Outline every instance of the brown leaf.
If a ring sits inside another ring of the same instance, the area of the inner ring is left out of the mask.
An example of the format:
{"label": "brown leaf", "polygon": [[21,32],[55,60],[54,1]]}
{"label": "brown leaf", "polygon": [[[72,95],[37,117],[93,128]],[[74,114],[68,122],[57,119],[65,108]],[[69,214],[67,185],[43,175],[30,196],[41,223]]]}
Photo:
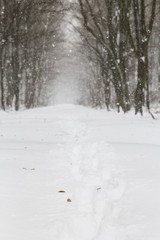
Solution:
{"label": "brown leaf", "polygon": [[57,191],[60,193],[65,193],[65,191],[59,190],[61,191]]}

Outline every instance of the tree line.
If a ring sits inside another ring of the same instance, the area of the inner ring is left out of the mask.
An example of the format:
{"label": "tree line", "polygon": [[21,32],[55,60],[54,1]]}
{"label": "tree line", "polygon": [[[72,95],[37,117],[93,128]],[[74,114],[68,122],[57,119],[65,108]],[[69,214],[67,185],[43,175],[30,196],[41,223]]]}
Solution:
{"label": "tree line", "polygon": [[48,78],[50,69],[54,66],[53,56],[50,62],[51,54],[55,54],[53,50],[60,39],[58,32],[60,19],[61,19],[63,14],[61,1],[55,0],[8,0],[0,0],[0,99],[0,104],[2,109],[13,107],[18,110],[21,104],[27,108],[43,105],[47,102],[46,96],[46,92],[49,79]]}
{"label": "tree line", "polygon": [[[154,47],[159,53],[159,40],[156,46],[152,47],[153,41],[152,36],[153,32],[156,38],[160,40],[160,32],[156,27],[160,18],[160,2],[155,0],[78,0],[79,6],[79,13],[77,16],[79,23],[77,29],[81,36],[83,46],[85,50],[85,54],[88,58],[90,63],[89,67],[93,65],[93,70],[96,77],[96,81],[100,83],[100,87],[103,88],[103,95],[105,104],[108,109],[113,105],[113,100],[119,112],[121,108],[125,112],[129,111],[131,107],[135,107],[135,113],[140,112],[142,115],[144,106],[150,111],[151,93],[150,85],[156,80],[152,78],[152,61],[151,54]],[[156,77],[157,79],[160,74],[157,67]],[[160,66],[160,59],[157,65]]]}

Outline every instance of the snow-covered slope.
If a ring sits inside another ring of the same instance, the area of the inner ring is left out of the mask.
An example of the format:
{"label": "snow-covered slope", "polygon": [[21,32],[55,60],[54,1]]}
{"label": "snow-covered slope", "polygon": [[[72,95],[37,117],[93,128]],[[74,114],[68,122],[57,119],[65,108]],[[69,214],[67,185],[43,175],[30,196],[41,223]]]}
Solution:
{"label": "snow-covered slope", "polygon": [[150,117],[145,118],[93,110],[85,107],[68,105],[60,105],[53,107],[42,108],[16,113],[6,113],[0,112],[0,239],[5,240],[129,240],[160,240],[160,120],[154,121]]}

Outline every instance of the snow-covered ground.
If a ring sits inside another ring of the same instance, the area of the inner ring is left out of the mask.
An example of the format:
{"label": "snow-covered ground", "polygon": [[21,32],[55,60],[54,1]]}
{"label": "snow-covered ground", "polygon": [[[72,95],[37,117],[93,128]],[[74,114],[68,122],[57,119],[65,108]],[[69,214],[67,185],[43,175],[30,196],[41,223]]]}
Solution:
{"label": "snow-covered ground", "polygon": [[79,106],[67,105],[58,105],[54,107],[42,108],[15,113],[6,113],[0,112],[0,239],[5,240],[130,240],[160,240],[160,120],[153,121],[150,116],[141,118],[132,114],[127,115],[95,110]]}

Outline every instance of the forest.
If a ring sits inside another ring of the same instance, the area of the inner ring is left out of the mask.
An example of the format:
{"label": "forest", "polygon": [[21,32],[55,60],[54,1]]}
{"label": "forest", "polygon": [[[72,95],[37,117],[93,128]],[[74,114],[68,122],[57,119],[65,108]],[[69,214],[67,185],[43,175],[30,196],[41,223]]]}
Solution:
{"label": "forest", "polygon": [[[65,27],[65,23],[71,30],[72,38],[68,40],[74,49],[74,53],[77,60],[71,68],[81,64],[79,72],[79,82],[80,96],[76,103],[97,108],[117,109],[117,111],[127,112],[134,108],[136,114],[139,113],[143,114],[144,109],[151,113],[152,107],[159,105],[160,101],[160,29],[159,25],[160,19],[160,1],[156,0],[79,0],[71,1],[49,0],[0,0],[0,108],[6,110],[11,108],[17,111],[21,108],[31,108],[48,105],[51,97],[54,93],[54,83],[57,77],[60,73],[57,70],[60,60],[65,57],[63,50],[66,44]],[[75,34],[77,40],[72,40]]]}

